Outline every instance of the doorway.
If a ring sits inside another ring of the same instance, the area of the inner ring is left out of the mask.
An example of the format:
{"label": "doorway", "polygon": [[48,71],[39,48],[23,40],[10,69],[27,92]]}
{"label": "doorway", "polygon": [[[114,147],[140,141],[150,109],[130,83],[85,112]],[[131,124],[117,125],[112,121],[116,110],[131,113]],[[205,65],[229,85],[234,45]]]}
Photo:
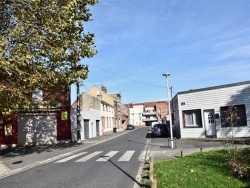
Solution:
{"label": "doorway", "polygon": [[100,134],[100,129],[99,122],[101,121],[97,120],[96,121],[96,136],[99,136]]}
{"label": "doorway", "polygon": [[216,137],[216,127],[214,114],[214,110],[204,110],[204,116],[205,126],[206,136],[211,137]]}
{"label": "doorway", "polygon": [[85,119],[84,120],[84,139],[88,139],[89,137],[89,120]]}

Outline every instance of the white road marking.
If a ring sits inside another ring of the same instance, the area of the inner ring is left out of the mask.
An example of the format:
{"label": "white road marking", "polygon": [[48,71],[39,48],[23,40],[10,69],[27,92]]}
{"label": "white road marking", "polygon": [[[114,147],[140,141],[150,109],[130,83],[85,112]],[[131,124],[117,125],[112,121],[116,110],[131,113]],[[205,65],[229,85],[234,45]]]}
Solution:
{"label": "white road marking", "polygon": [[[76,162],[85,162],[90,159],[103,152],[104,151],[96,151],[75,161]],[[130,150],[132,151],[127,151],[120,157],[118,161],[129,161],[135,152],[134,150]],[[120,151],[110,151],[110,152],[102,156],[98,159],[95,161],[107,161],[111,158]],[[82,153],[75,154],[71,156],[69,156],[60,160],[59,160],[54,163],[61,163],[66,162],[82,155],[86,154],[88,152],[80,152]],[[142,152],[138,160],[142,161],[142,158],[145,158],[146,153]]]}
{"label": "white road marking", "polygon": [[119,152],[117,151],[112,151],[108,153],[103,156],[96,161],[107,161],[117,153]]}
{"label": "white road marking", "polygon": [[129,161],[134,153],[136,151],[129,151],[125,152],[125,154],[117,161]]}
{"label": "white road marking", "polygon": [[85,162],[95,156],[103,152],[104,151],[97,151],[84,157],[74,162]]}
{"label": "white road marking", "polygon": [[73,155],[68,157],[55,162],[56,163],[60,163],[68,161],[79,156],[87,153],[88,152],[81,152],[81,153]]}

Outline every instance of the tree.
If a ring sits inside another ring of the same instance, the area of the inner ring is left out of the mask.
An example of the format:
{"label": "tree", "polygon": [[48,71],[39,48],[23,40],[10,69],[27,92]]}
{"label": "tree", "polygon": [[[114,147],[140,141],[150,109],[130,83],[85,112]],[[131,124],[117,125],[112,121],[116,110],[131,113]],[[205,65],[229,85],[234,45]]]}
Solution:
{"label": "tree", "polygon": [[[20,107],[28,107],[32,106],[31,94],[37,87],[41,90],[50,90],[55,87],[69,85],[76,82],[78,78],[86,79],[88,72],[88,66],[79,64],[80,60],[84,58],[90,58],[96,54],[94,43],[94,34],[84,32],[83,23],[87,22],[91,20],[91,14],[88,6],[93,5],[99,0],[2,0],[0,3],[0,92],[0,112],[5,112],[12,111]],[[46,104],[50,104],[49,99]]]}

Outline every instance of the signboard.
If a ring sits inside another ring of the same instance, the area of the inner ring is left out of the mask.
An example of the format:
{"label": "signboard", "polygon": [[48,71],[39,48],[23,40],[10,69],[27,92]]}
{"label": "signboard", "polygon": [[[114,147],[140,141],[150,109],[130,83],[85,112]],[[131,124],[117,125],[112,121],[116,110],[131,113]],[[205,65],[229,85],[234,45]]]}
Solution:
{"label": "signboard", "polygon": [[66,111],[62,111],[61,114],[61,120],[68,120],[68,112]]}
{"label": "signboard", "polygon": [[5,136],[11,136],[12,134],[12,124],[8,124],[3,127],[5,127],[4,132],[5,130]]}

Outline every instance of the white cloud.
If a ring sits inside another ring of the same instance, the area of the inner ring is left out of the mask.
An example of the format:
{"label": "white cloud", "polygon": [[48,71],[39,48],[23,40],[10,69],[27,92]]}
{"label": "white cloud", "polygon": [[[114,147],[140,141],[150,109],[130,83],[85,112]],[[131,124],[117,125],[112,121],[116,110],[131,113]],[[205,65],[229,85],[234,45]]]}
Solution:
{"label": "white cloud", "polygon": [[250,45],[244,45],[246,46],[241,46],[227,52],[223,54],[219,57],[218,56],[218,60],[233,58],[250,58]]}

